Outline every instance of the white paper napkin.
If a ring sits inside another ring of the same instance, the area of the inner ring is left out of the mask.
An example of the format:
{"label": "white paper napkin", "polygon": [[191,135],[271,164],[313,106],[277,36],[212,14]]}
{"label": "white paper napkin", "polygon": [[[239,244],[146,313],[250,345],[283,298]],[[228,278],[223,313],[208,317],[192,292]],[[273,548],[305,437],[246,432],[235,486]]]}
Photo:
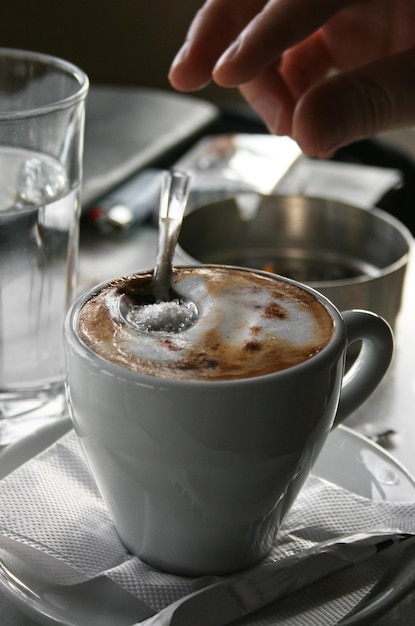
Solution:
{"label": "white paper napkin", "polygon": [[338,201],[368,209],[373,208],[389,190],[402,186],[402,173],[395,169],[341,162],[308,159],[303,156],[292,168],[276,187],[273,192],[283,195],[300,195]]}
{"label": "white paper napkin", "polygon": [[286,135],[282,137],[263,134],[226,134],[203,137],[174,166],[192,172],[192,180],[189,207],[193,208],[214,201],[235,196],[239,192],[252,190],[262,194],[299,195],[338,201],[368,209],[373,208],[387,192],[402,185],[402,173],[396,169],[334,161],[311,159],[304,156],[296,142]]}
{"label": "white paper napkin", "polygon": [[[104,575],[141,600],[154,612],[161,611],[184,596],[227,578],[209,576],[194,578],[166,574],[149,566],[127,552],[119,538],[90,473],[76,435],[71,431],[45,451],[0,481],[0,549],[5,562],[12,570],[16,559],[45,580],[58,585],[73,585]],[[311,476],[286,519],[271,554],[261,563],[248,571],[259,572],[268,565],[314,547],[323,542],[335,542],[337,538],[366,532],[395,533],[415,533],[415,503],[375,502],[351,493],[322,479]],[[278,618],[286,625],[300,626],[312,623],[335,624],[371,588],[390,561],[388,550],[378,555],[288,596],[237,623],[257,625],[275,624]],[[150,624],[168,624],[161,618],[153,617]],[[210,623],[198,616],[196,624]],[[173,623],[191,624],[191,620]]]}

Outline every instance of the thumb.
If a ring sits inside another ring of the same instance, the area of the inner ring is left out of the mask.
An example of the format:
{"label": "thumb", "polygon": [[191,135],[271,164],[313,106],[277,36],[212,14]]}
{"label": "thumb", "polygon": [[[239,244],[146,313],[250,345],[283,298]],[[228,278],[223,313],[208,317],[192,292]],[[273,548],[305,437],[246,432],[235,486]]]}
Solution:
{"label": "thumb", "polygon": [[354,141],[365,138],[386,130],[413,125],[415,121],[415,48],[375,62],[351,72],[338,74],[316,84],[302,95],[294,110],[292,133],[306,155],[313,156],[326,157],[339,148]]}

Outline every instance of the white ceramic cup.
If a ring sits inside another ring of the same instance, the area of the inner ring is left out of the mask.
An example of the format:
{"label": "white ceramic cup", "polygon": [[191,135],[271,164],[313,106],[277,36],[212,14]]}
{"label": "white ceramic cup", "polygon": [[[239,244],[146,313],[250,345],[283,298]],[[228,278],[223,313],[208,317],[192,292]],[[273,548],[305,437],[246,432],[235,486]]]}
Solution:
{"label": "white ceramic cup", "polygon": [[[67,398],[75,429],[80,439],[92,472],[121,538],[130,552],[159,569],[187,575],[220,574],[246,568],[263,558],[272,547],[278,528],[305,481],[331,429],[361,404],[373,391],[387,370],[393,353],[393,338],[389,325],[377,315],[363,311],[348,311],[341,314],[325,297],[306,286],[284,278],[311,293],[324,305],[334,321],[334,332],[326,347],[308,360],[282,371],[251,378],[215,381],[194,381],[160,378],[133,372],[111,363],[98,356],[80,340],[76,329],[80,308],[102,285],[79,298],[68,313],[65,324],[65,339],[67,362]],[[351,368],[344,374],[345,355],[348,346],[361,338],[363,347]]]}

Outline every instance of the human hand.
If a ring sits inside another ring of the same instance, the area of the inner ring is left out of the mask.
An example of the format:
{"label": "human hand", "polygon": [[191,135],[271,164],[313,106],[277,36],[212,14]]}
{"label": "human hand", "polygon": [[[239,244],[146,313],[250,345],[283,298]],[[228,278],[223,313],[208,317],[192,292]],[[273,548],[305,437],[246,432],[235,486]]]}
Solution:
{"label": "human hand", "polygon": [[260,115],[272,133],[292,135],[307,155],[325,157],[343,145],[388,129],[413,125],[415,120],[415,0],[260,0],[207,0],[190,27],[186,41],[173,63],[169,76],[172,86],[181,91],[192,91],[206,86],[212,80],[225,87],[238,87],[247,101]]}

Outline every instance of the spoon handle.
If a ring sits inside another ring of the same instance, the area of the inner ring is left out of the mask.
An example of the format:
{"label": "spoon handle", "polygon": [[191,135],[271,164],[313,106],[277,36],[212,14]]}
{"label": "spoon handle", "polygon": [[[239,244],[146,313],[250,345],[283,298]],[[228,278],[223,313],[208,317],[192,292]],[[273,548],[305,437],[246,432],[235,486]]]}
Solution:
{"label": "spoon handle", "polygon": [[173,257],[179,234],[188,198],[190,186],[190,174],[176,170],[165,171],[163,176],[160,200],[159,215],[159,232],[158,253],[154,275],[154,294],[157,300],[162,301],[169,300],[169,294],[172,270],[172,265]]}

